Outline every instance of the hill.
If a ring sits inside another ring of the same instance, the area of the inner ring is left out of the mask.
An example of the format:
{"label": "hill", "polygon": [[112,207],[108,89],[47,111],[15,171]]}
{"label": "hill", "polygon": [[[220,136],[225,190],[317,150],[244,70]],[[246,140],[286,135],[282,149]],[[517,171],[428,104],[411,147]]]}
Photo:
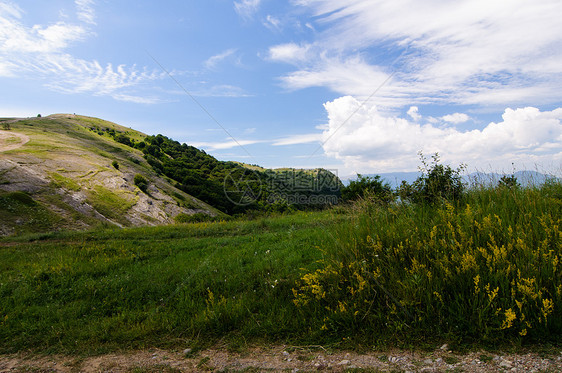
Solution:
{"label": "hill", "polygon": [[171,223],[180,215],[204,214],[214,216],[221,214],[218,210],[173,186],[167,178],[157,174],[145,159],[141,151],[132,147],[132,142],[139,142],[146,138],[145,134],[99,119],[75,115],[59,114],[41,118],[13,119],[0,119],[0,157],[0,235],[4,235],[64,229],[81,229],[94,227],[102,224],[122,227],[166,224]]}
{"label": "hill", "polygon": [[66,114],[57,114],[42,118],[0,119],[0,159],[0,235],[68,229],[83,229],[105,224],[121,227],[155,225],[203,220],[220,216],[252,212],[276,212],[317,209],[337,203],[342,185],[338,177],[327,170],[270,169],[233,162],[220,161],[201,150],[161,135],[149,135],[97,118]]}

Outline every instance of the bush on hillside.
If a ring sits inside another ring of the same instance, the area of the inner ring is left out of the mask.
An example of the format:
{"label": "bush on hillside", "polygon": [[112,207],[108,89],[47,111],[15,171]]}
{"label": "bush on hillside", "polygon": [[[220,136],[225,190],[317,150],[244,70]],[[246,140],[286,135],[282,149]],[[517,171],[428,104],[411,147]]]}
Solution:
{"label": "bush on hillside", "polygon": [[344,201],[352,201],[367,197],[372,197],[381,202],[386,203],[392,202],[394,198],[390,184],[384,182],[380,175],[377,175],[373,177],[365,176],[357,173],[357,180],[350,181],[349,185],[341,189],[341,196]]}
{"label": "bush on hillside", "polygon": [[139,174],[136,174],[134,177],[134,183],[139,189],[145,193],[147,192],[148,186],[148,180],[143,176]]}
{"label": "bush on hillside", "polygon": [[441,164],[439,155],[436,152],[432,157],[430,164],[421,152],[419,153],[422,164],[420,168],[422,175],[415,180],[411,185],[403,181],[397,192],[402,200],[417,203],[426,203],[433,204],[438,202],[459,200],[462,196],[465,188],[461,175],[465,168],[464,164],[455,169],[450,166]]}

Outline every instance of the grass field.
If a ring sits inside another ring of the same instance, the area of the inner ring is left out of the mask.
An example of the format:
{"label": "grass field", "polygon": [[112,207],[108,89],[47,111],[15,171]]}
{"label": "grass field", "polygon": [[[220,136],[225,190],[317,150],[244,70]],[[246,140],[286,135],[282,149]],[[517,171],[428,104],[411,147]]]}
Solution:
{"label": "grass field", "polygon": [[345,218],[324,212],[300,214],[255,220],[189,224],[180,226],[121,230],[104,230],[85,233],[57,233],[4,240],[0,247],[0,352],[31,350],[83,353],[151,346],[196,345],[213,342],[226,335],[236,344],[244,338],[281,340],[300,335],[305,324],[291,301],[291,290],[303,266],[311,268],[322,256],[315,246],[324,239],[325,230]]}
{"label": "grass field", "polygon": [[367,199],[349,207],[339,207],[332,210],[223,222],[197,223],[165,227],[48,234],[7,238],[0,242],[0,352],[31,351],[75,353],[92,353],[122,349],[186,346],[196,348],[221,341],[232,348],[252,342],[332,345],[336,347],[388,345],[417,348],[446,342],[455,345],[521,345],[541,343],[559,344],[562,333],[562,275],[559,261],[562,251],[562,184],[555,182],[527,189],[503,187],[472,189],[457,203],[416,204],[400,203],[386,205]]}

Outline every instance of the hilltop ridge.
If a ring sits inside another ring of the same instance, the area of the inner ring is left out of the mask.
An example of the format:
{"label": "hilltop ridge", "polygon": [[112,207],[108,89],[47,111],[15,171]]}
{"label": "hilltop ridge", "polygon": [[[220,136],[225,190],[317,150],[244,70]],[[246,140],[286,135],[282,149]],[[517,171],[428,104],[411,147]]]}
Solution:
{"label": "hilltop ridge", "polygon": [[[85,116],[65,114],[56,114],[41,118],[0,119],[0,134],[0,235],[4,235],[60,229],[83,229],[105,224],[121,227],[166,224],[173,223],[178,215],[204,214],[214,216],[221,214],[217,209],[174,187],[167,178],[157,175],[144,158],[142,152],[119,141],[121,135],[132,141],[142,141],[147,135],[111,122]],[[136,174],[147,180],[144,192],[135,183]]]}

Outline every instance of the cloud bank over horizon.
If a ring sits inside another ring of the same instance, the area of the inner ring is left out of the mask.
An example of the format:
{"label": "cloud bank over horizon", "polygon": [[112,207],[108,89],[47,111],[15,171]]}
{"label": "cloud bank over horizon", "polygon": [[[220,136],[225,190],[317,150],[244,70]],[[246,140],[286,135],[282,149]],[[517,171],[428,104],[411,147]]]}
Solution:
{"label": "cloud bank over horizon", "polygon": [[438,152],[444,161],[457,165],[464,163],[473,169],[488,170],[493,165],[501,170],[511,171],[514,165],[520,169],[534,168],[536,164],[560,166],[562,162],[562,108],[542,112],[537,108],[529,107],[505,110],[502,116],[503,121],[497,123],[491,122],[481,130],[476,129],[463,131],[446,125],[444,118],[441,123],[424,121],[424,117],[416,112],[415,120],[409,120],[380,112],[376,105],[364,105],[352,96],[344,96],[325,104],[329,120],[326,129],[322,132],[323,148],[327,155],[343,161],[347,169],[354,170],[367,169],[379,172],[412,171],[412,158],[420,151],[427,155]]}

